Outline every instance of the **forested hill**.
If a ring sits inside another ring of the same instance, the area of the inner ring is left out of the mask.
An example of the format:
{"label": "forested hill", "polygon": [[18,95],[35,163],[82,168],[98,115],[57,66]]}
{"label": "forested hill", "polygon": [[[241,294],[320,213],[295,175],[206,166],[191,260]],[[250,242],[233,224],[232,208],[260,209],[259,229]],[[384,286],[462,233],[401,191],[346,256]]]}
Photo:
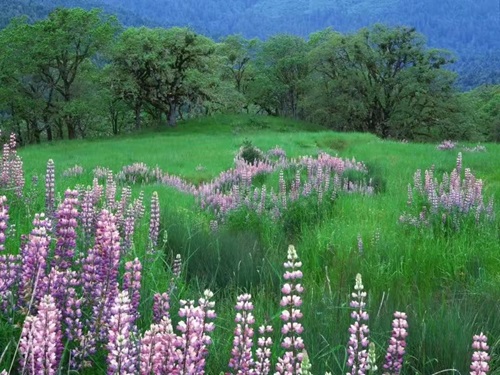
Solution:
{"label": "forested hill", "polygon": [[101,6],[108,12],[116,14],[124,25],[191,26],[197,31],[216,39],[229,34],[241,34],[247,38],[258,37],[263,39],[279,33],[289,33],[304,36],[327,27],[343,32],[353,31],[377,22],[393,25],[403,24],[416,27],[418,31],[426,35],[430,46],[449,49],[455,52],[459,60],[455,68],[461,75],[460,83],[462,87],[469,88],[480,84],[500,82],[500,73],[497,68],[500,64],[500,4],[497,0],[303,0],[109,0],[0,0],[4,18],[24,12],[33,17],[46,15],[48,9],[57,6],[80,6],[86,8]]}

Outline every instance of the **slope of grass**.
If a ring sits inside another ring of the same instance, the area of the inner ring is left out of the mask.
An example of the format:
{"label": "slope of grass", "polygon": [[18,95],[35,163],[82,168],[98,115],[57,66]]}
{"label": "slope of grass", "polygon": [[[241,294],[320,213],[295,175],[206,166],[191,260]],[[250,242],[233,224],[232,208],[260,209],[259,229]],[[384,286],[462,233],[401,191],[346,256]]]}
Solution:
{"label": "slope of grass", "polygon": [[[397,220],[406,207],[407,187],[417,169],[424,170],[434,166],[436,178],[453,169],[459,149],[439,152],[433,144],[408,144],[381,140],[369,134],[347,133],[337,134],[313,125],[274,118],[247,116],[220,116],[182,122],[177,128],[151,131],[109,139],[58,143],[27,147],[19,151],[24,160],[27,177],[38,176],[42,185],[47,159],[53,159],[56,166],[56,185],[59,192],[70,186],[92,183],[92,169],[99,165],[118,171],[125,165],[142,162],[197,183],[211,179],[232,166],[235,153],[246,139],[264,151],[279,145],[292,157],[317,154],[322,151],[365,162],[383,188],[374,196],[346,196],[339,198],[319,220],[311,220],[307,211],[297,211],[300,230],[293,238],[303,263],[305,294],[304,314],[305,340],[315,373],[345,371],[345,349],[350,321],[348,305],[356,273],[361,273],[369,296],[370,327],[381,361],[390,330],[391,315],[394,310],[405,311],[409,314],[410,331],[407,361],[404,367],[404,374],[429,374],[453,368],[465,373],[469,366],[471,335],[483,331],[492,339],[500,337],[500,320],[496,313],[500,307],[500,251],[498,218],[493,224],[467,228],[458,234],[404,227]],[[168,259],[177,251],[186,256],[186,285],[179,293],[195,298],[198,289],[208,286],[215,288],[218,298],[217,328],[209,360],[209,374],[227,370],[233,324],[233,307],[238,293],[247,290],[256,295],[256,314],[259,324],[266,318],[278,323],[280,278],[289,238],[279,223],[250,221],[248,214],[237,216],[215,236],[208,229],[209,216],[200,211],[192,197],[160,184],[134,185],[134,196],[142,189],[149,198],[154,190],[158,191],[162,208],[162,236]],[[485,195],[500,200],[499,145],[487,144],[485,153],[463,152],[463,164],[484,180]],[[43,190],[34,195],[30,210],[13,210],[12,218],[20,233],[28,233],[30,226],[28,218],[43,207]],[[162,291],[168,278],[162,264],[153,266],[143,278],[149,300],[154,291]],[[76,164],[83,166],[86,172],[80,177],[62,178],[62,171]],[[141,255],[146,244],[147,227],[136,240],[137,254]],[[364,242],[363,251],[358,248],[358,237]],[[492,352],[498,354],[498,343],[493,343]],[[143,311],[145,317],[151,312]]]}

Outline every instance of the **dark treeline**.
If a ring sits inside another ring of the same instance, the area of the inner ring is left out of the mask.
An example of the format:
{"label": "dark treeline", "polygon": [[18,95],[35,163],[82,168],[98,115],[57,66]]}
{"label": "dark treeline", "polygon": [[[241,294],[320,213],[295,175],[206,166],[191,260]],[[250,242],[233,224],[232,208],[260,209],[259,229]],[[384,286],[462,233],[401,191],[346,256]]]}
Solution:
{"label": "dark treeline", "polygon": [[247,38],[259,38],[264,40],[274,35],[284,33],[306,37],[315,31],[329,27],[343,33],[352,32],[377,22],[392,26],[403,25],[414,27],[426,36],[429,47],[451,49],[456,55],[456,62],[449,67],[459,74],[457,85],[463,90],[474,88],[482,84],[500,83],[500,72],[498,68],[500,57],[500,3],[496,0],[338,0],[334,1],[316,0],[202,0],[0,0],[0,27],[5,26],[13,16],[27,14],[31,20],[43,19],[54,7],[81,7],[85,9],[101,8],[109,14],[115,14],[124,26],[159,26],[169,28],[175,26],[185,26],[216,40],[227,35],[240,34]]}
{"label": "dark treeline", "polygon": [[85,138],[127,132],[149,126],[175,126],[179,119],[222,112],[242,112],[309,120],[339,131],[365,131],[386,138],[425,140],[445,139],[498,140],[500,136],[499,112],[500,96],[498,87],[481,87],[469,93],[460,93],[455,90],[456,74],[446,69],[454,59],[449,52],[427,48],[424,37],[413,28],[376,25],[347,35],[327,29],[310,34],[308,39],[282,33],[263,41],[232,35],[217,42],[188,28],[122,28],[116,19],[97,10],[59,8],[42,20],[30,23],[27,19],[16,19],[0,32],[0,119],[2,129],[16,132],[22,143],[37,143],[44,140]]}

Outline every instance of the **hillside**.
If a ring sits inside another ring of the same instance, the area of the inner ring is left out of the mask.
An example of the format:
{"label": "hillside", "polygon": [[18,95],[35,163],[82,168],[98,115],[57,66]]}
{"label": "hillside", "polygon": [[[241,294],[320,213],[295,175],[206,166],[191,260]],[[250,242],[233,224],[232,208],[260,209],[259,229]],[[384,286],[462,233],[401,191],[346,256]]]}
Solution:
{"label": "hillside", "polygon": [[212,0],[208,1],[192,0],[179,1],[169,0],[60,0],[53,1],[40,0],[2,0],[0,3],[4,11],[0,21],[0,25],[5,25],[7,18],[25,13],[31,18],[44,17],[50,8],[60,6],[103,7],[106,12],[116,14],[122,23],[128,26],[144,25],[159,25],[167,27],[177,25],[188,26],[215,39],[230,34],[241,34],[249,38],[265,38],[280,33],[290,33],[304,36],[327,27],[344,32],[349,32],[378,22],[393,25],[401,24],[413,26],[427,37],[429,45],[433,47],[449,49],[457,53],[458,61],[454,68],[461,74],[460,85],[466,89],[484,83],[500,82],[500,74],[496,69],[499,61],[500,41],[497,37],[500,30],[500,10],[497,0],[463,0],[458,2],[450,0],[437,2],[430,0],[344,0],[335,2],[323,0],[294,1],[290,0]]}

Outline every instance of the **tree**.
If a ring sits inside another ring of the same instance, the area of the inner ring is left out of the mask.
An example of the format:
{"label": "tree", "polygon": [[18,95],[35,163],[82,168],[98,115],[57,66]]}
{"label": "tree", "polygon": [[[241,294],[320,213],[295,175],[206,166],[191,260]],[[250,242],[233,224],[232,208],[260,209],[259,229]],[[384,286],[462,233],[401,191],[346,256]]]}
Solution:
{"label": "tree", "polygon": [[113,52],[113,68],[122,77],[129,77],[124,80],[128,88],[124,89],[124,97],[128,96],[138,103],[146,103],[155,109],[159,115],[166,114],[169,127],[175,125],[182,105],[192,101],[193,96],[203,95],[203,91],[194,78],[198,73],[210,74],[209,67],[215,48],[215,43],[210,39],[200,35],[187,28],[155,29],[143,28],[129,28],[121,36]]}
{"label": "tree", "polygon": [[299,118],[299,104],[304,92],[304,87],[305,81],[309,73],[309,67],[306,59],[307,51],[307,45],[303,38],[290,35],[278,35],[263,43],[258,53],[256,61],[256,68],[257,72],[253,81],[249,89],[249,95],[255,103],[265,110],[269,114],[287,116],[295,118]]}
{"label": "tree", "polygon": [[[311,39],[313,45],[309,58],[315,72],[315,78],[322,83],[314,87],[328,97],[328,104],[342,115],[338,119],[353,130],[369,131],[385,138],[390,136],[410,138],[430,136],[432,127],[440,126],[446,121],[447,113],[453,109],[453,85],[456,75],[442,68],[453,61],[448,52],[426,48],[424,37],[412,28],[404,27],[391,28],[381,25],[376,25],[370,29],[363,29],[354,35],[343,35],[329,31],[317,35]],[[310,102],[309,106],[315,111],[322,110]]]}
{"label": "tree", "polygon": [[68,139],[76,138],[79,119],[69,109],[72,103],[81,93],[74,87],[84,69],[92,69],[98,53],[102,53],[108,45],[119,28],[115,18],[102,16],[99,10],[86,11],[78,8],[73,9],[58,9],[52,12],[48,18],[31,25],[24,20],[17,20],[0,33],[0,43],[5,47],[0,64],[2,82],[6,85],[6,90],[12,94],[12,115],[20,115],[28,125],[28,133],[33,135],[38,143],[41,130],[46,130],[48,139],[52,139],[52,125],[55,125],[61,138],[63,134],[63,126],[67,128]]}

